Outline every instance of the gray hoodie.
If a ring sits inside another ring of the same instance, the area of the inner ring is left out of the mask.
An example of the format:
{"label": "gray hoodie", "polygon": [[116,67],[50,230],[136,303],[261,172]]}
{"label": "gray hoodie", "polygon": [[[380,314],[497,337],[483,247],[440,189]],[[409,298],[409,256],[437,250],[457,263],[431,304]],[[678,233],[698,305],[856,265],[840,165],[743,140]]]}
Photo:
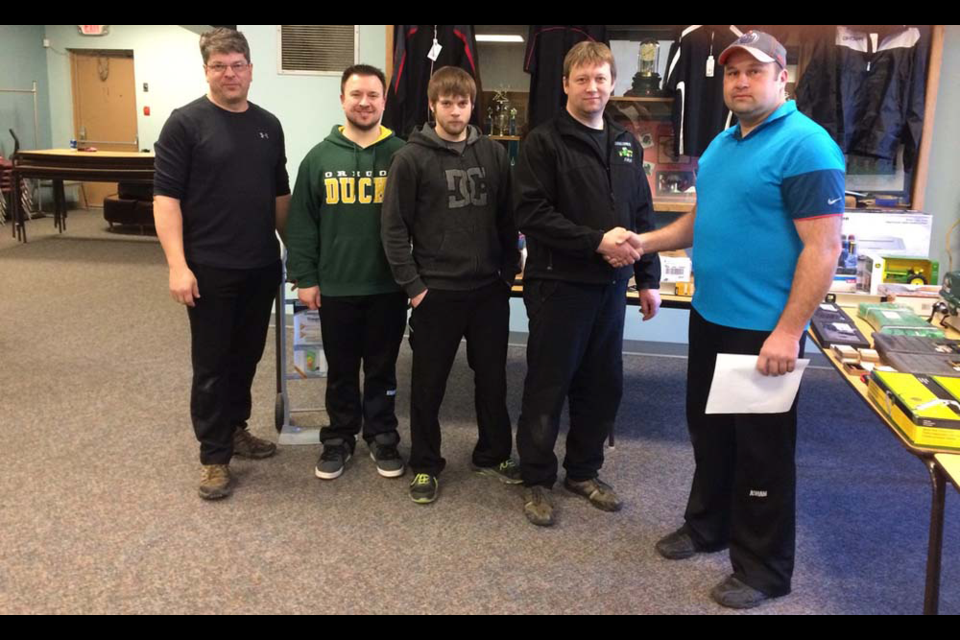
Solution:
{"label": "gray hoodie", "polygon": [[470,125],[462,154],[438,136],[430,124],[411,134],[407,145],[394,155],[382,210],[381,234],[386,255],[395,279],[412,299],[429,287],[444,290],[473,290],[500,279],[510,284],[519,270],[518,234],[512,209],[510,166],[505,149]]}

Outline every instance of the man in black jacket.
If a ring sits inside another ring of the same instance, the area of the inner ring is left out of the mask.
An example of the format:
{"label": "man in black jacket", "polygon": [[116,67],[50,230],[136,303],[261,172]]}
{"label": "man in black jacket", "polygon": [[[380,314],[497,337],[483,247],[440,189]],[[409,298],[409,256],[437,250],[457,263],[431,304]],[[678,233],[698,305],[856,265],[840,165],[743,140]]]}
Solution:
{"label": "man in black jacket", "polygon": [[466,338],[468,363],[475,373],[475,399],[479,437],[472,459],[474,470],[511,484],[520,484],[519,470],[512,458],[512,428],[506,405],[506,361],[509,330],[509,296],[514,278],[519,269],[518,236],[510,200],[510,167],[505,149],[468,124],[476,96],[476,83],[462,68],[446,67],[435,72],[428,87],[429,103],[437,124],[425,124],[393,158],[383,206],[381,230],[385,252],[395,278],[411,298],[410,341],[413,352],[411,407],[411,452],[409,462],[414,474],[409,497],[419,505],[435,501],[438,491],[438,477],[446,464],[441,455],[439,412],[448,379],[461,339]]}
{"label": "man in black jacket", "polygon": [[527,357],[528,367],[517,439],[525,490],[524,513],[533,524],[547,527],[555,522],[550,492],[557,478],[558,462],[554,452],[564,400],[569,399],[570,428],[565,451],[566,487],[604,511],[618,511],[622,504],[611,487],[597,478],[603,462],[603,445],[614,424],[623,390],[622,345],[628,279],[635,274],[644,320],[652,319],[659,309],[659,261],[656,254],[640,255],[636,232],[653,229],[652,197],[642,166],[642,151],[633,136],[603,116],[617,74],[611,50],[601,43],[583,42],[571,49],[564,62],[564,90],[568,97],[566,111],[533,131],[523,145],[516,177],[517,225],[525,235],[529,252],[524,275],[524,297],[530,323]]}

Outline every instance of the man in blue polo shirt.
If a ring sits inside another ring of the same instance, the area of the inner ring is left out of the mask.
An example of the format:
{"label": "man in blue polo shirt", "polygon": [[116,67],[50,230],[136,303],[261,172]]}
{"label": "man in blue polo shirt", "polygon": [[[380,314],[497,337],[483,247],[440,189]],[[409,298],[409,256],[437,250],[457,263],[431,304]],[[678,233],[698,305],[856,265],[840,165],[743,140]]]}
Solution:
{"label": "man in blue polo shirt", "polygon": [[806,325],[830,286],[840,251],[840,226],[844,203],[844,156],[825,130],[802,114],[784,97],[787,80],[785,48],[767,33],[750,31],[723,51],[718,60],[724,67],[724,100],[739,122],[716,137],[701,157],[697,186],[697,209],[666,228],[639,236],[646,252],[694,246],[693,261],[697,285],[690,322],[686,412],[697,465],[682,527],[659,541],[655,548],[665,558],[677,560],[729,548],[734,572],[710,592],[719,605],[747,609],[790,592],[795,550],[795,485],[796,401],[787,414],[705,415],[705,409],[718,353],[758,355],[757,369],[764,375],[776,376],[791,372],[803,351]]}

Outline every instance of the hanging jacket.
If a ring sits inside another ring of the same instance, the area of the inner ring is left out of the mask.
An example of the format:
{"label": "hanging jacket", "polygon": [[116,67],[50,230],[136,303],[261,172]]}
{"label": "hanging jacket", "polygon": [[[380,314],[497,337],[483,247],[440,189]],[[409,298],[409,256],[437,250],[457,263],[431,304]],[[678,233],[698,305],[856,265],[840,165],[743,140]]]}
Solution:
{"label": "hanging jacket", "polygon": [[908,171],[913,168],[919,149],[925,106],[926,75],[930,41],[930,29],[926,26],[896,27],[887,33],[869,33],[852,27],[838,26],[835,31],[823,37],[815,44],[811,59],[797,89],[798,108],[826,129],[845,153],[895,161],[900,143],[904,144],[904,168]]}
{"label": "hanging jacket", "polygon": [[[392,129],[402,138],[407,139],[414,130],[430,120],[427,92],[427,87],[433,72],[445,66],[458,67],[466,71],[476,80],[479,97],[481,90],[476,42],[473,25],[395,25],[394,36],[394,57],[393,74],[388,89],[383,124]],[[435,35],[442,49],[438,58],[435,62],[426,57],[433,45]],[[475,108],[471,118],[471,124],[479,125],[479,109]]]}
{"label": "hanging jacket", "polygon": [[[732,124],[731,113],[724,103],[723,90],[724,70],[717,60],[723,50],[741,36],[742,32],[734,25],[690,25],[682,31],[679,39],[671,48],[664,88],[674,94],[672,117],[675,135],[674,151],[677,156],[699,157],[718,134]],[[714,63],[713,75],[707,75],[707,62],[712,55]]]}
{"label": "hanging jacket", "polygon": [[584,41],[607,42],[605,25],[530,25],[524,61],[524,71],[531,75],[528,113],[529,131],[557,115],[566,107],[566,97],[562,83],[564,58],[573,46]]}

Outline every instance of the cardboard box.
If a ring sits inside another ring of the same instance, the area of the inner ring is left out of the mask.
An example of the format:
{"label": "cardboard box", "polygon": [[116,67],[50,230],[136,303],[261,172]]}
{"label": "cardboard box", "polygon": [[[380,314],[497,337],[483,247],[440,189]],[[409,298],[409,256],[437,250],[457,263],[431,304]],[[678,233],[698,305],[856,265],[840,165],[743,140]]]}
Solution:
{"label": "cardboard box", "polygon": [[879,287],[883,284],[884,266],[884,260],[882,256],[870,252],[859,255],[857,264],[856,287],[857,290],[874,295],[879,295]]}
{"label": "cardboard box", "polygon": [[692,260],[687,257],[676,257],[660,255],[661,269],[661,283],[669,283],[690,282],[692,274]]}
{"label": "cardboard box", "polygon": [[321,346],[296,349],[294,352],[294,363],[295,371],[302,376],[307,377],[323,377],[327,375],[328,367],[322,347]]}
{"label": "cardboard box", "polygon": [[932,216],[926,213],[913,211],[899,212],[880,212],[848,211],[843,214],[841,234],[855,237],[857,254],[871,253],[895,256],[929,256],[932,227]]}
{"label": "cardboard box", "polygon": [[896,428],[908,441],[918,448],[955,453],[960,451],[960,379],[874,370],[870,377],[868,396],[889,417]]}
{"label": "cardboard box", "polygon": [[320,320],[318,311],[313,311],[307,310],[298,311],[294,313],[294,345],[319,345],[322,341],[320,325]]}
{"label": "cardboard box", "polygon": [[933,307],[940,299],[940,287],[936,285],[907,285],[891,283],[885,283],[878,288],[878,294],[886,296],[889,301],[907,305],[922,317],[929,317],[932,313]]}

